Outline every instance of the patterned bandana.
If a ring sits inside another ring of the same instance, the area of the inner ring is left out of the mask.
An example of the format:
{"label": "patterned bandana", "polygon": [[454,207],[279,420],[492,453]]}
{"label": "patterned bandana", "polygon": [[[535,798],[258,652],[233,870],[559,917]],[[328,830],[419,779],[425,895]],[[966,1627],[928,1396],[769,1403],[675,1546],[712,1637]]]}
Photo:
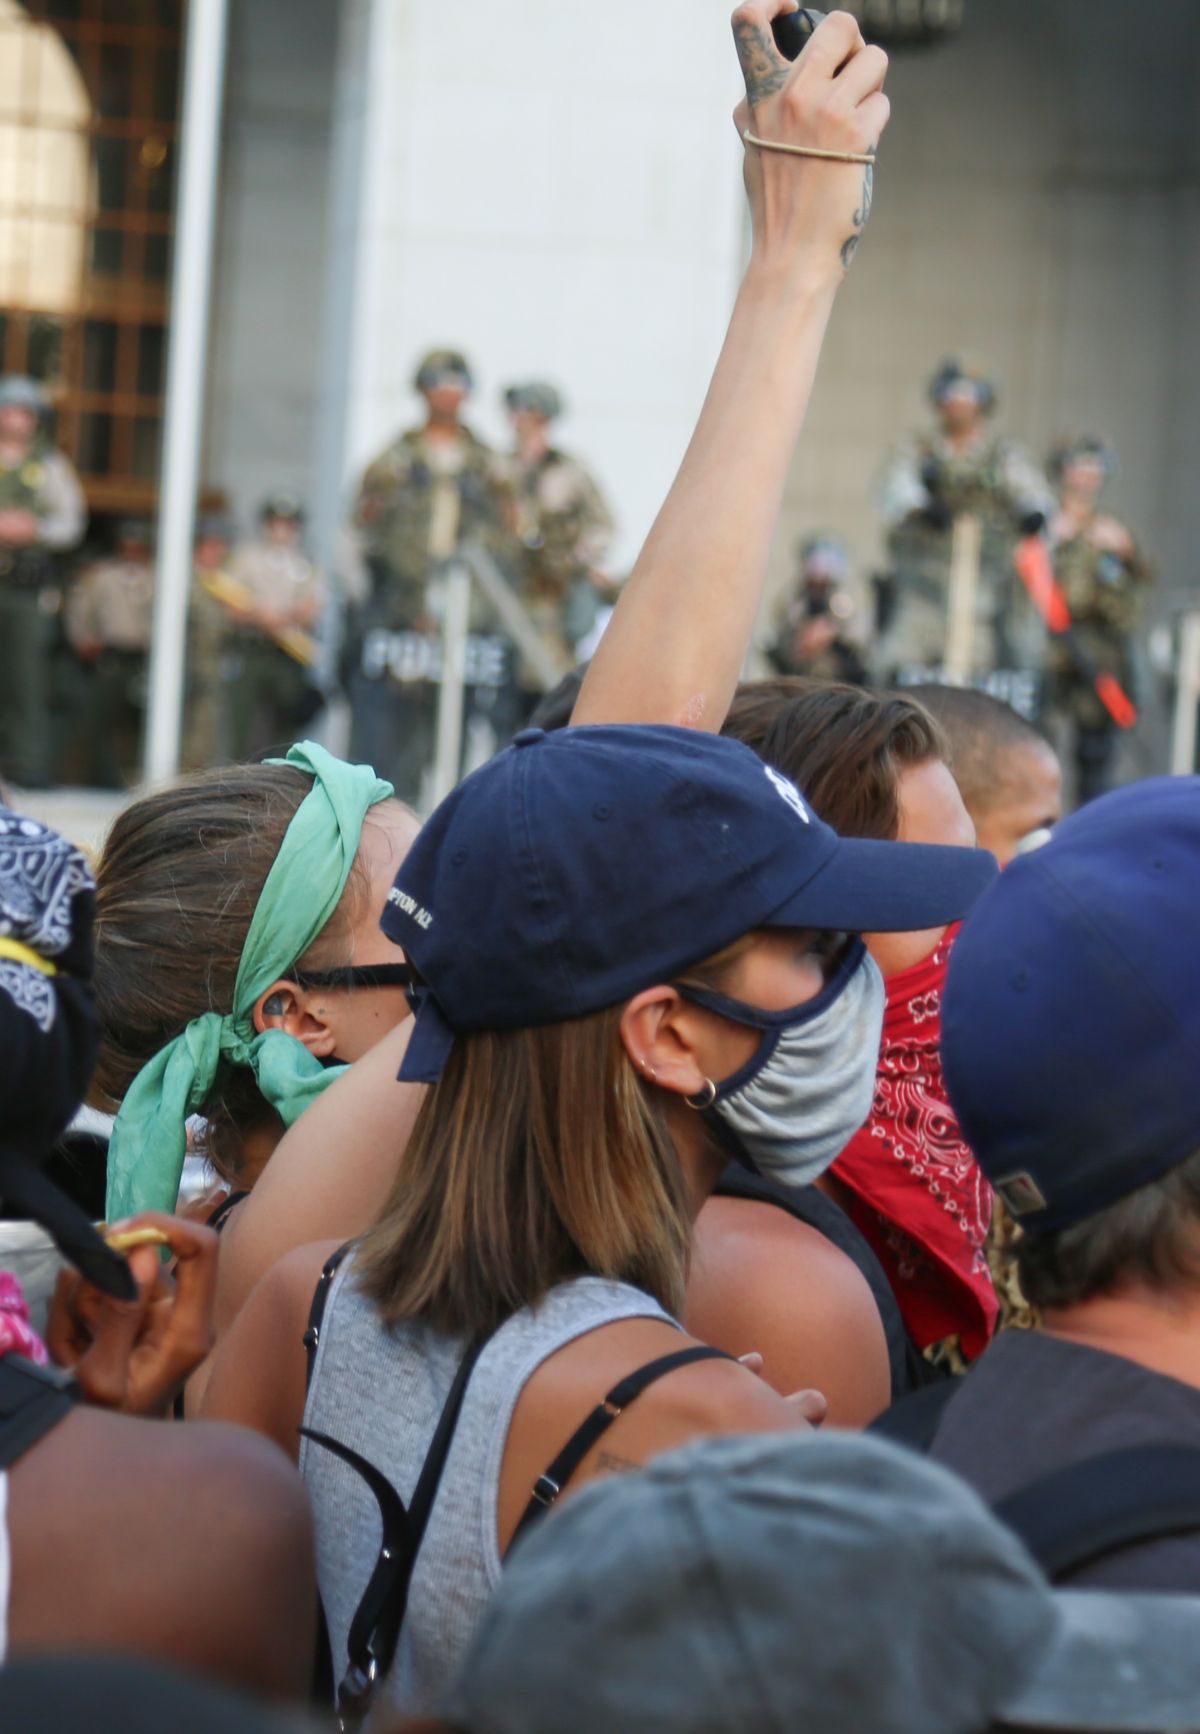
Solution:
{"label": "patterned bandana", "polygon": [[130,1300],[137,1292],[125,1261],[105,1245],[81,1209],[41,1173],[38,1163],[54,1147],[79,1107],[92,1071],[98,1040],[91,988],[94,885],[80,850],[45,826],[0,806],[0,1039],[6,1063],[0,1070],[0,1196],[11,1213],[45,1226],[67,1259],[108,1294]]}
{"label": "patterned bandana", "polygon": [[942,990],[956,925],[927,959],[887,980],[887,1005],[872,1115],[831,1170],[852,1195],[846,1207],[883,1264],[914,1342],[921,1348],[956,1335],[968,1360],[980,1354],[994,1332],[998,1307],[984,1251],[994,1195],[962,1137],[946,1096],[939,1052]]}
{"label": "patterned bandana", "polygon": [[28,1310],[19,1283],[9,1272],[0,1271],[0,1357],[14,1352],[40,1365],[48,1364],[48,1354],[42,1341],[30,1323]]}

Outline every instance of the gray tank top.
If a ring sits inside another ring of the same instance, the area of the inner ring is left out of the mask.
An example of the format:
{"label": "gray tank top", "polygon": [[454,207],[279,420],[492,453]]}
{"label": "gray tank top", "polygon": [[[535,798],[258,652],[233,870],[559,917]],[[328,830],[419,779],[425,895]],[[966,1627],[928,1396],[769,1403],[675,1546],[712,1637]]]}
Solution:
{"label": "gray tank top", "polygon": [[[574,1339],[602,1325],[640,1316],[674,1322],[653,1299],[629,1285],[588,1277],[561,1284],[536,1307],[510,1317],[486,1345],[473,1371],[411,1583],[407,1611],[393,1668],[377,1697],[410,1714],[432,1708],[451,1683],[502,1570],[497,1538],[497,1510],[501,1461],[514,1408],[523,1386],[545,1359]],[[343,1442],[385,1474],[406,1503],[410,1500],[465,1345],[416,1323],[388,1330],[350,1277],[352,1257],[338,1273],[329,1292],[303,1424]],[[382,1533],[377,1503],[361,1477],[327,1450],[302,1439],[299,1462],[315,1514],[319,1586],[329,1628],[336,1680],[346,1671],[349,1624],[376,1563]],[[566,1442],[565,1437],[545,1440],[547,1465]]]}

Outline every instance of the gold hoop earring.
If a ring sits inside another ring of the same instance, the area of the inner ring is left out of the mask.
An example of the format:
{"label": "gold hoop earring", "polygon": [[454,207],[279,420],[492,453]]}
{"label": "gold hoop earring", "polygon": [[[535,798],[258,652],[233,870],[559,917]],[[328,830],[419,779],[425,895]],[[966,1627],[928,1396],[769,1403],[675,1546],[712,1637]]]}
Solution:
{"label": "gold hoop earring", "polygon": [[704,1111],[714,1104],[717,1094],[717,1086],[712,1080],[705,1078],[705,1090],[694,1095],[685,1097],[686,1105],[696,1111]]}

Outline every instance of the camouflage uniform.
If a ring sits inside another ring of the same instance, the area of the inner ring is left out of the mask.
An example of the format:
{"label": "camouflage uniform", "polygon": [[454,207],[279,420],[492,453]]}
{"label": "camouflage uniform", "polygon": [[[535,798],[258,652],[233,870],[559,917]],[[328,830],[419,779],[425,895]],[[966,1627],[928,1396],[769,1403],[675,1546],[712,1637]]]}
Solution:
{"label": "camouflage uniform", "polygon": [[[351,520],[359,536],[369,579],[368,593],[349,618],[342,661],[352,708],[351,758],[369,763],[392,780],[403,799],[418,800],[423,773],[432,759],[435,735],[442,593],[438,570],[463,545],[476,540],[502,561],[511,546],[509,495],[493,451],[464,426],[453,440],[430,439],[424,427],[403,432],[364,472]],[[511,658],[491,608],[472,585],[468,663],[468,704],[481,703],[511,686]],[[465,363],[454,352],[436,352],[423,363],[417,377],[418,389],[436,362],[470,383]]]}
{"label": "camouflage uniform", "polygon": [[868,675],[859,647],[846,637],[843,629],[855,610],[846,586],[849,575],[849,561],[844,546],[834,538],[825,535],[807,538],[797,546],[798,571],[793,591],[776,614],[774,634],[764,653],[774,670],[781,675],[862,685]]}
{"label": "camouflage uniform", "polygon": [[[29,513],[38,520],[37,540],[26,546],[0,543],[0,774],[29,785],[45,785],[50,779],[53,748],[50,717],[51,665],[59,638],[61,556],[80,542],[86,521],[86,508],[77,477],[69,462],[39,430],[16,463],[0,466],[0,511],[15,510]],[[44,394],[32,381],[9,379],[0,384],[0,403],[13,403],[44,416],[47,406]]]}
{"label": "camouflage uniform", "polygon": [[[953,443],[940,431],[908,441],[895,455],[884,477],[880,502],[895,585],[895,615],[877,647],[878,670],[884,679],[941,679],[945,663],[953,520],[968,513],[980,521],[982,538],[970,678],[1028,712],[1034,700],[1045,655],[1046,629],[1012,564],[1020,533],[1042,526],[1053,509],[1053,496],[1042,473],[1019,445],[982,430],[966,447]],[[934,380],[931,395],[948,379],[968,378],[948,365]],[[990,410],[990,387],[980,381],[986,404]]]}
{"label": "camouflage uniform", "polygon": [[150,560],[115,557],[88,568],[74,582],[65,602],[64,621],[68,641],[79,655],[95,666],[86,718],[86,747],[90,757],[88,779],[103,787],[124,787],[139,771],[146,700],[146,674],[153,619],[154,573]]}
{"label": "camouflage uniform", "polygon": [[[1142,606],[1142,594],[1152,575],[1150,565],[1132,543],[1119,552],[1110,544],[1123,542],[1128,533],[1115,519],[1094,512],[1083,522],[1058,518],[1053,525],[1051,540],[1055,575],[1063,591],[1079,643],[1098,671],[1114,675],[1126,693],[1133,697],[1136,684],[1135,637]],[[1054,705],[1067,718],[1074,735],[1079,801],[1088,801],[1111,786],[1118,735],[1116,726],[1094,689],[1061,644],[1052,644],[1050,664]]]}
{"label": "camouflage uniform", "polygon": [[[506,458],[503,471],[514,498],[514,524],[519,545],[516,561],[516,590],[539,635],[564,674],[575,663],[575,645],[593,629],[604,599],[589,574],[601,567],[614,531],[613,519],[597,485],[580,462],[553,447],[536,464],[526,466],[516,454]],[[530,671],[522,668],[519,679],[526,690],[538,690]]]}
{"label": "camouflage uniform", "polygon": [[206,587],[205,581],[213,571],[222,572],[228,561],[215,569],[194,563],[188,611],[186,663],[187,672],[185,729],[181,756],[184,770],[199,770],[230,761],[222,683],[222,674],[231,628],[230,612]]}
{"label": "camouflage uniform", "polygon": [[[311,672],[261,626],[227,617],[227,633],[222,652],[221,670],[230,732],[229,749],[235,762],[250,760],[268,749],[286,748],[317,712],[322,701]],[[257,538],[236,548],[229,566],[229,579],[246,591],[252,604],[280,616],[285,626],[297,626],[309,634],[326,604],[324,579],[298,546],[281,545]]]}

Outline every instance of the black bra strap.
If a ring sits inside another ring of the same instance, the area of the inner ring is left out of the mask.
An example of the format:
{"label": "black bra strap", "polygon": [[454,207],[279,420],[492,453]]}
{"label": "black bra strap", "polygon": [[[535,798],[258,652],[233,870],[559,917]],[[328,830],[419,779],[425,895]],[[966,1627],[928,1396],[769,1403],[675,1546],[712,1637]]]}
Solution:
{"label": "black bra strap", "polygon": [[512,1544],[553,1504],[586,1455],[622,1412],[648,1387],[677,1368],[707,1359],[731,1359],[721,1351],[708,1347],[694,1346],[657,1359],[638,1369],[616,1385],[578,1428],[535,1484],[531,1498],[514,1533]]}
{"label": "black bra strap", "polygon": [[[351,1622],[347,1638],[348,1669],[337,1690],[338,1728],[348,1731],[360,1727],[369,1709],[376,1681],[386,1675],[392,1664],[407,1604],[411,1578],[443,1472],[470,1377],[485,1343],[484,1338],[469,1345],[458,1367],[408,1508],[383,1473],[342,1441],[301,1426],[300,1435],[338,1457],[361,1476],[376,1499],[381,1519],[381,1541],[375,1567]],[[346,1248],[333,1256],[339,1260]]]}
{"label": "black bra strap", "polygon": [[354,1245],[355,1241],[348,1241],[334,1251],[326,1261],[315,1289],[310,1308],[307,1326],[302,1339],[306,1354],[306,1390],[310,1387],[329,1293],[334,1278],[343,1261]]}

